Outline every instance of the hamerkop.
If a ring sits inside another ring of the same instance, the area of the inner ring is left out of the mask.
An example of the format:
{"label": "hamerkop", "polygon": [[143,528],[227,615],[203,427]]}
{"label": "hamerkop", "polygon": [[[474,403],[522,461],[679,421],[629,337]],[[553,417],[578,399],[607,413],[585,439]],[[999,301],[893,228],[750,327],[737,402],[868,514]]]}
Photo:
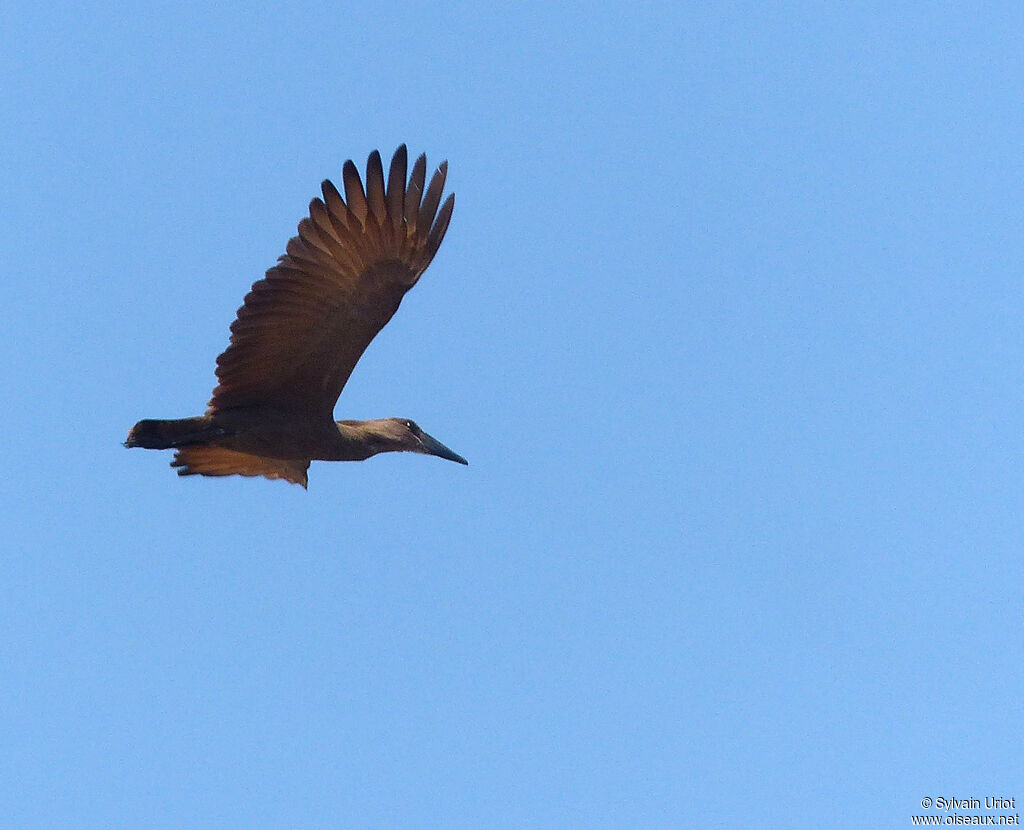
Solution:
{"label": "hamerkop", "polygon": [[261,476],[307,485],[310,460],[341,461],[363,460],[382,452],[407,451],[433,455],[463,464],[467,461],[421,430],[413,421],[396,417],[368,421],[334,420],[332,409],[364,350],[397,310],[402,299],[432,261],[447,230],[455,201],[451,193],[438,211],[447,171],[446,161],[436,170],[424,195],[426,155],[417,158],[407,182],[407,150],[403,144],[394,154],[386,181],[379,152],[375,151],[368,158],[365,191],[351,159],[343,167],[344,198],[328,179],[322,183],[323,199],[315,198],[278,263],[253,285],[231,326],[230,346],[217,358],[217,384],[205,415],[175,420],[142,420],[131,429],[124,446],[176,450],[172,465],[180,475]]}

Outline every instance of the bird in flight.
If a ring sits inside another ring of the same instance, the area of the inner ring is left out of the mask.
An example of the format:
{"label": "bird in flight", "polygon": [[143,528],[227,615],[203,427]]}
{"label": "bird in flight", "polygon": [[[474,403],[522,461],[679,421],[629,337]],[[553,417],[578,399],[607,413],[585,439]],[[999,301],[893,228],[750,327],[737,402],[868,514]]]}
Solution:
{"label": "bird in flight", "polygon": [[205,415],[181,419],[140,421],[130,430],[124,446],[176,450],[171,466],[181,475],[228,476],[262,476],[308,486],[307,471],[312,460],[339,461],[363,460],[382,452],[411,451],[466,464],[466,460],[404,418],[335,421],[333,412],[337,399],[365,349],[396,312],[403,297],[433,260],[448,227],[454,206],[454,193],[441,204],[448,162],[441,163],[425,189],[426,157],[419,155],[407,180],[407,150],[403,144],[395,153],[385,180],[380,152],[371,153],[367,162],[365,191],[353,161],[346,161],[342,173],[344,197],[328,179],[322,183],[323,198],[315,198],[278,263],[253,285],[230,328],[230,345],[217,359],[217,384]]}

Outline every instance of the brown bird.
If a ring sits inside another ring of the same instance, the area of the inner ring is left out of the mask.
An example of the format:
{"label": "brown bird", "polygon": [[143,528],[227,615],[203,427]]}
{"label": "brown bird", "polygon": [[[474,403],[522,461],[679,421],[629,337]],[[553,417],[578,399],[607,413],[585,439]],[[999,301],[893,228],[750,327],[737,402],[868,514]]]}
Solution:
{"label": "brown bird", "polygon": [[306,485],[310,460],[341,461],[363,460],[382,452],[407,451],[428,454],[467,465],[466,460],[424,432],[410,419],[392,418],[364,421],[334,420],[333,408],[353,369],[370,342],[396,312],[403,297],[433,260],[448,227],[455,200],[451,193],[438,212],[447,172],[447,161],[438,166],[424,195],[426,157],[417,158],[407,182],[407,150],[403,144],[394,154],[386,181],[380,155],[376,150],[368,158],[365,191],[351,159],[343,167],[344,198],[328,179],[322,183],[323,199],[315,198],[278,263],[253,285],[231,327],[230,346],[217,358],[217,384],[205,415],[175,420],[141,420],[130,431],[124,446],[176,450],[172,463],[179,475],[262,476]]}

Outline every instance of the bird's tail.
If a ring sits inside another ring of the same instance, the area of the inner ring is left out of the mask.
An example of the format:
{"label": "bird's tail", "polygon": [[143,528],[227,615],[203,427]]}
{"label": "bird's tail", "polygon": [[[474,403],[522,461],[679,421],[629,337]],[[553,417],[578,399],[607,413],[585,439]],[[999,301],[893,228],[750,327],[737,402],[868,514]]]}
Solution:
{"label": "bird's tail", "polygon": [[149,449],[166,449],[205,443],[215,436],[224,434],[224,430],[213,427],[210,417],[205,416],[191,418],[164,420],[145,419],[138,422],[130,431],[124,443],[125,448],[139,447]]}

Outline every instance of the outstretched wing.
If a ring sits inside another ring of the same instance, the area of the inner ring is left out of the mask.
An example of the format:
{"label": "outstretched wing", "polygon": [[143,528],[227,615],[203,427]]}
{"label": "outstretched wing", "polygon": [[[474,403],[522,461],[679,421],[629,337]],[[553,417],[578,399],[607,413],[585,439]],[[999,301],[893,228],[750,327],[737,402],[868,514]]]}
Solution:
{"label": "outstretched wing", "polygon": [[446,161],[436,170],[424,195],[426,156],[418,157],[407,183],[407,148],[402,144],[393,157],[386,183],[379,153],[375,150],[368,159],[365,192],[353,161],[346,161],[343,171],[344,198],[329,180],[322,183],[323,198],[311,201],[309,217],[299,223],[297,236],[288,241],[287,252],[248,293],[233,325],[229,348],[217,358],[217,384],[209,405],[211,412],[236,407],[268,405],[284,410],[331,416],[335,403],[362,353],[399,307],[400,301],[433,259],[447,229],[455,203],[452,193],[438,211],[447,171]]}

